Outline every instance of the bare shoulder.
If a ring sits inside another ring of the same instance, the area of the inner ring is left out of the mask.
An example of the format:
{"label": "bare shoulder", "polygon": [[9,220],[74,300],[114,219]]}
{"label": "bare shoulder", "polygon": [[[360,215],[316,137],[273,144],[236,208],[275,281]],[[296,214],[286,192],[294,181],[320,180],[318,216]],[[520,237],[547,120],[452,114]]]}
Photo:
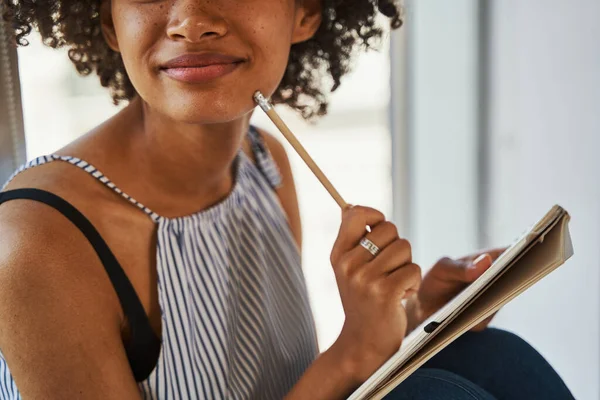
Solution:
{"label": "bare shoulder", "polygon": [[[76,279],[80,272],[89,277],[89,272],[79,266],[70,269],[63,266],[73,264],[65,261],[81,261],[85,259],[89,263],[94,261],[89,252],[95,253],[85,237],[66,217],[53,207],[37,201],[19,198],[11,201],[7,201],[0,205],[0,271],[5,277],[20,276],[20,274],[31,274],[32,278],[49,274],[54,274],[62,271],[72,279]],[[34,179],[16,179],[14,184],[8,185],[7,190],[24,188],[47,189],[46,185],[34,185]],[[35,265],[42,261],[48,264],[48,269]],[[61,190],[48,190],[53,193]],[[17,264],[22,266],[14,268]],[[57,274],[53,277],[59,278]]]}
{"label": "bare shoulder", "polygon": [[277,165],[282,177],[282,185],[277,189],[277,193],[283,208],[287,215],[290,227],[298,245],[301,247],[302,239],[302,232],[301,221],[295,182],[287,153],[282,143],[272,135],[263,130],[258,130],[262,137],[274,160]]}
{"label": "bare shoulder", "polygon": [[[59,210],[38,200],[18,198],[0,204],[0,269],[4,283],[17,278],[26,285],[32,285],[42,278],[42,282],[49,291],[48,283],[56,284],[57,296],[70,296],[69,287],[76,291],[83,287],[93,306],[101,306],[106,313],[124,320],[124,316],[114,289],[96,251],[89,240],[75,224]],[[142,213],[131,213],[127,204],[82,169],[63,161],[55,161],[22,171],[6,186],[4,192],[21,189],[38,189],[57,196],[82,215],[95,229],[118,260],[120,255],[119,246],[114,246],[122,237],[115,237],[115,226],[139,226],[136,221],[141,220],[150,224]]]}
{"label": "bare shoulder", "polygon": [[115,398],[122,394],[135,395],[135,385],[121,341],[119,306],[115,301],[106,276],[94,271],[103,271],[98,258],[83,236],[74,232],[68,221],[55,210],[48,210],[44,204],[25,201],[11,201],[0,206],[0,347],[23,398],[84,398],[88,399]]}
{"label": "bare shoulder", "polygon": [[[48,205],[32,200],[16,199],[0,204],[0,347],[23,398],[45,398],[49,399],[70,398],[136,398],[136,386],[123,348],[121,335],[122,313],[118,300],[97,254],[85,236],[61,213]],[[56,164],[33,168],[20,174],[6,187],[6,191],[23,188],[42,189],[58,195],[72,203],[81,203],[83,196],[89,196],[94,190],[93,185],[86,189],[79,185],[75,167]]]}
{"label": "bare shoulder", "polygon": [[[105,219],[112,214],[111,204],[115,203],[115,196],[82,169],[63,161],[53,161],[25,170],[17,175],[5,188],[4,192],[22,189],[36,189],[53,194],[66,202],[86,217],[102,234],[102,218],[98,218],[97,214],[104,214]],[[52,252],[65,251],[76,254],[81,250],[90,246],[87,240],[75,225],[66,217],[56,209],[38,200],[18,198],[0,204],[0,229],[8,232],[3,232],[16,239],[25,239],[31,235],[31,239],[20,241],[18,246],[28,246],[36,240],[35,245]],[[59,242],[55,242],[57,238],[61,238]],[[99,270],[104,272],[103,267]]]}
{"label": "bare shoulder", "polygon": [[[30,310],[36,314],[48,302],[37,302],[42,299],[59,302],[63,301],[65,297],[78,298],[82,300],[92,295],[103,294],[103,274],[95,274],[93,270],[103,271],[102,266],[98,269],[95,264],[100,263],[92,247],[81,233],[59,212],[44,204],[28,200],[8,201],[0,206],[0,310],[0,318],[16,314],[8,312],[7,307],[27,307],[37,305]],[[94,301],[98,304],[103,304],[102,308],[106,309],[111,303],[105,298],[103,302]],[[72,305],[83,306],[86,302],[82,301]],[[3,332],[4,323],[0,323],[0,332]]]}

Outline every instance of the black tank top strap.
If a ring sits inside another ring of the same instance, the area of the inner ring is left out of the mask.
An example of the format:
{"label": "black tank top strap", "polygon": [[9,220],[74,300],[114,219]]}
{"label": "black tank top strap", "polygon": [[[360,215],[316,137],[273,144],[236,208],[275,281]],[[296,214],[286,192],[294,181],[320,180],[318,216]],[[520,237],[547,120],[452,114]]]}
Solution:
{"label": "black tank top strap", "polygon": [[62,156],[54,154],[41,156],[34,159],[23,165],[12,174],[1,190],[4,190],[15,177],[22,172],[27,170],[54,162],[65,162],[79,168],[91,176],[108,188],[148,215],[154,222],[159,223],[162,217],[123,191],[105,175],[93,165],[79,158],[71,156]]}
{"label": "black tank top strap", "polygon": [[73,206],[65,200],[55,194],[39,189],[26,188],[0,192],[0,205],[8,201],[19,199],[26,199],[41,202],[57,210],[67,218],[82,232],[93,247],[100,259],[116,292],[125,315],[129,323],[131,333],[130,340],[125,343],[125,350],[136,381],[141,382],[148,377],[156,365],[160,351],[161,342],[152,329],[144,309],[132,285],[118,261],[104,240],[89,220]]}

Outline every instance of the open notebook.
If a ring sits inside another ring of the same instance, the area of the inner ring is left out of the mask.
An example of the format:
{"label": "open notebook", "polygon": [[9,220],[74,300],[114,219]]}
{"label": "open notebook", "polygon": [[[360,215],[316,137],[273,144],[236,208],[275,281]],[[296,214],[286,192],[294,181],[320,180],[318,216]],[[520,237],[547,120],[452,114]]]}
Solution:
{"label": "open notebook", "polygon": [[569,214],[559,206],[554,206],[545,216],[505,251],[481,277],[470,285],[445,306],[413,331],[405,338],[399,351],[381,367],[362,385],[352,394],[349,400],[370,399],[381,399],[424,363],[461,335],[495,312],[504,305],[565,262],[574,253],[568,228]]}

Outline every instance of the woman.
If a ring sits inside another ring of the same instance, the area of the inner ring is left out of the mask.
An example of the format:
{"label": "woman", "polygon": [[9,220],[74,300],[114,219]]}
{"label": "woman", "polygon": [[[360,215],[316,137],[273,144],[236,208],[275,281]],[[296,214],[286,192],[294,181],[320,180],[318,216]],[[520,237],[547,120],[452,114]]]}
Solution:
{"label": "woman", "polygon": [[[332,399],[346,397],[398,348],[407,331],[490,266],[494,254],[460,260],[443,259],[421,283],[420,269],[412,261],[409,243],[399,238],[395,227],[377,210],[356,206],[343,211],[340,231],[331,256],[346,314],[344,329],[333,346],[318,356],[314,328],[300,266],[301,227],[293,179],[284,149],[271,136],[248,125],[256,89],[310,117],[325,114],[327,105],[321,72],[338,86],[356,47],[369,46],[382,35],[374,20],[382,13],[397,28],[401,23],[398,9],[391,0],[320,1],[316,0],[118,0],[22,1],[4,0],[0,3],[19,43],[36,26],[49,46],[70,48],[69,56],[81,74],[96,72],[115,100],[129,103],[120,113],[54,154],[28,163],[10,180],[0,198],[0,334],[3,398],[92,399],[178,398]],[[469,370],[481,371],[475,360],[455,367],[442,359],[417,373],[390,395],[399,398],[432,398],[435,392],[447,398],[489,398],[506,396],[497,381],[487,382],[484,374],[468,375]],[[524,387],[534,387],[542,380],[551,387],[535,391],[536,397],[568,396],[568,390],[540,356],[521,342],[501,341],[509,335],[491,330],[477,337],[488,343],[504,343],[484,368],[517,367],[506,355],[519,346],[528,365],[541,365],[539,372],[526,376]],[[410,298],[408,310],[398,305],[402,298]]]}

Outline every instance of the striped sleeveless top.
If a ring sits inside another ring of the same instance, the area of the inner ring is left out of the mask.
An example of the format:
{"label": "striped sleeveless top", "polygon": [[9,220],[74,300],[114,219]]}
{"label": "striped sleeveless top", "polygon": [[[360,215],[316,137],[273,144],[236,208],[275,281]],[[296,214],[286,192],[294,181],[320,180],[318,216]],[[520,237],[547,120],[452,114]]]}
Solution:
{"label": "striped sleeveless top", "polygon": [[[160,216],[125,193],[93,166],[77,158],[55,155],[39,157],[19,168],[11,178],[26,169],[56,161],[68,162],[84,170],[145,213],[156,223],[158,232],[156,256],[159,302],[161,311],[162,331],[153,365],[137,380],[143,399],[282,399],[318,354],[315,330],[301,267],[301,257],[274,189],[282,182],[278,170],[259,133],[252,127],[248,133],[256,160],[255,165],[241,149],[236,158],[236,179],[231,193],[224,201],[206,210],[190,215],[173,219]],[[0,350],[0,399],[21,399],[6,362]]]}

